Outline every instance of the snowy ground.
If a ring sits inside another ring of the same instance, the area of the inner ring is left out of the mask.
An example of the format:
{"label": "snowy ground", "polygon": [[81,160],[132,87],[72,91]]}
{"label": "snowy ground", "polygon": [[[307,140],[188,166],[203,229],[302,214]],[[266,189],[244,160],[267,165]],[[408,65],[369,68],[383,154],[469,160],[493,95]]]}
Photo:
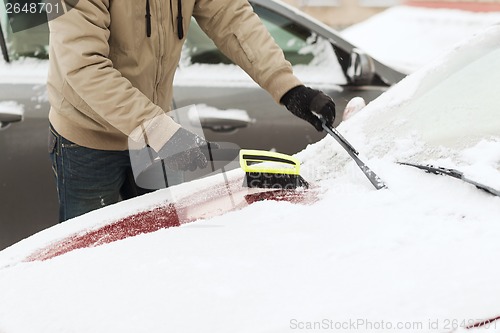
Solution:
{"label": "snowy ground", "polygon": [[342,31],[342,36],[382,62],[402,69],[408,72],[412,72],[446,52],[457,43],[493,24],[500,23],[500,12],[472,12],[449,9],[434,9],[404,6],[396,6]]}
{"label": "snowy ground", "polygon": [[[487,172],[493,186],[500,187],[500,137],[494,136],[472,142],[468,136],[456,136],[456,144],[468,144],[466,150],[440,149],[407,133],[399,137],[384,134],[405,123],[406,112],[399,118],[394,114],[406,100],[415,96],[427,74],[440,71],[451,59],[443,58],[437,65],[424,68],[341,125],[339,129],[361,151],[361,155],[388,184],[389,189],[376,191],[336,142],[329,137],[297,155],[304,162],[303,175],[321,187],[321,201],[309,206],[267,201],[256,203],[240,211],[91,248],[77,250],[47,261],[24,263],[19,261],[37,248],[78,230],[94,227],[164,201],[167,191],[159,191],[144,197],[105,208],[43,232],[0,252],[0,332],[231,332],[362,331],[450,332],[482,319],[500,316],[500,292],[498,258],[500,251],[500,199],[456,180],[430,175],[393,163],[401,157],[427,161],[431,156],[441,163],[466,166],[469,174],[479,176]],[[458,107],[443,108],[443,116],[431,126],[453,131],[449,123]],[[496,43],[500,37],[500,28],[495,28],[470,47],[481,51],[481,44]],[[368,124],[390,115],[392,120],[367,133]],[[210,179],[183,187],[185,194],[207,184]],[[490,324],[491,331],[500,332],[500,321]]]}

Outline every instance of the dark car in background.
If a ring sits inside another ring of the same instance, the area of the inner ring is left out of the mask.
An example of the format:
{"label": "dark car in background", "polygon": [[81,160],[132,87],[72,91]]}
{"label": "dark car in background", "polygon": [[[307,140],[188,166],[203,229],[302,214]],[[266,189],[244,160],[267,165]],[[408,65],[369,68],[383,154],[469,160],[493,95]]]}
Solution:
{"label": "dark car in background", "polygon": [[[13,23],[33,19],[33,14],[18,15],[9,22],[3,1],[0,5],[0,20],[2,31],[0,38],[3,58],[0,62],[0,250],[33,233],[57,223],[57,194],[47,151],[48,119],[49,105],[45,87],[45,83],[48,66],[48,28],[46,23],[14,33],[11,28]],[[178,115],[183,121],[194,122],[202,126],[205,137],[213,141],[231,141],[243,148],[272,150],[292,154],[323,138],[325,133],[319,133],[309,124],[295,117],[274,102],[270,95],[259,87],[242,71],[221,54],[193,20],[174,83],[174,109],[196,104],[198,112],[196,119],[191,119],[189,114]],[[351,98],[359,96],[370,102],[404,77],[404,74],[377,61],[340,37],[337,32],[289,6],[277,1],[267,0],[252,0],[250,3],[294,67],[295,74],[307,85],[323,90],[334,99],[338,108],[343,108]]]}

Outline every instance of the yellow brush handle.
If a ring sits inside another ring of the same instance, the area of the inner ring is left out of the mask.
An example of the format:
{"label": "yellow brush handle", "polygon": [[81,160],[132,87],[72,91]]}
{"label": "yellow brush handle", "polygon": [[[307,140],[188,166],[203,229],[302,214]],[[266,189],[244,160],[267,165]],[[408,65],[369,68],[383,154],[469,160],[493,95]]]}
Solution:
{"label": "yellow brush handle", "polygon": [[[300,161],[296,158],[292,156],[280,153],[261,150],[252,150],[242,149],[240,152],[240,166],[246,173],[253,172],[299,175],[300,173]],[[284,167],[277,167],[264,164],[255,164],[258,163],[262,163],[265,162],[269,162],[282,164]]]}

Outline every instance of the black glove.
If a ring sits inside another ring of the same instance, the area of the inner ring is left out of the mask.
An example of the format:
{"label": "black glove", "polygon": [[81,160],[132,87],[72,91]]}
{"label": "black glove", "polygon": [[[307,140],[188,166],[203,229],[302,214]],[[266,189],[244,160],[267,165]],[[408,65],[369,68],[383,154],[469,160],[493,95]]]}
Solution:
{"label": "black glove", "polygon": [[197,135],[181,127],[174,134],[160,150],[158,153],[160,157],[164,160],[167,167],[172,170],[193,171],[197,168],[203,169],[203,168],[207,167],[209,156],[209,148],[218,148],[218,145],[214,143],[210,143]]}
{"label": "black glove", "polygon": [[336,116],[335,104],[331,98],[320,91],[303,86],[298,86],[288,91],[281,99],[280,102],[292,113],[296,116],[305,120],[312,124],[318,131],[323,131],[322,122],[319,117],[323,118],[328,126],[333,127],[341,122],[339,120],[335,125],[334,123]]}

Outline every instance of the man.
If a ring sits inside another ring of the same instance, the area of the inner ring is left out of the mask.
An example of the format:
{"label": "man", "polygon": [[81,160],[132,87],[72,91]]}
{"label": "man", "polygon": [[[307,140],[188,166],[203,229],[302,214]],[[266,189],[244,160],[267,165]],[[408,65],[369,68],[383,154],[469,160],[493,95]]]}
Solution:
{"label": "man", "polygon": [[[64,14],[50,21],[50,66],[48,80],[48,89],[51,108],[49,116],[51,127],[49,146],[57,181],[60,206],[60,220],[63,221],[100,207],[141,194],[132,177],[127,146],[128,139],[139,140],[141,135],[145,135],[149,146],[155,150],[172,170],[202,169],[207,165],[206,146],[207,142],[181,127],[164,113],[169,110],[172,99],[172,82],[192,15],[223,53],[244,70],[279,103],[283,104],[294,114],[313,124],[318,130],[322,130],[320,115],[329,125],[336,125],[341,119],[335,116],[335,106],[332,100],[321,92],[306,87],[293,75],[291,66],[247,1],[242,0],[82,0]],[[174,156],[168,153],[173,150],[182,151]]]}

